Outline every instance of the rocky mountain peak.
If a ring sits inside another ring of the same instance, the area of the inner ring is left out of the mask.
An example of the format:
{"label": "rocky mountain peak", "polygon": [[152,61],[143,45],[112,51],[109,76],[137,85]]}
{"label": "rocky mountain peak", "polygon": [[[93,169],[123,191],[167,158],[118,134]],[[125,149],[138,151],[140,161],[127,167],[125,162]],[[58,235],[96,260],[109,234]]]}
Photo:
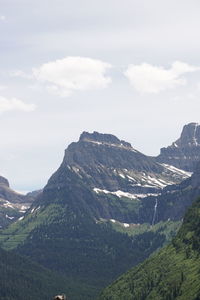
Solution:
{"label": "rocky mountain peak", "polygon": [[6,177],[0,176],[0,185],[3,185],[9,187],[9,181],[5,178]]}
{"label": "rocky mountain peak", "polygon": [[105,144],[116,145],[120,146],[131,147],[131,144],[122,140],[120,140],[115,136],[111,134],[104,134],[94,131],[93,133],[89,133],[84,131],[81,135],[79,141],[91,142],[99,144]]}
{"label": "rocky mountain peak", "polygon": [[192,123],[186,124],[183,128],[180,138],[178,139],[169,146],[164,148],[161,148],[160,154],[157,158],[158,163],[159,162],[166,163],[187,171],[194,171],[197,162],[200,161],[200,125],[197,123]]}
{"label": "rocky mountain peak", "polygon": [[190,123],[186,125],[183,128],[180,139],[178,139],[175,143],[180,147],[186,147],[199,146],[200,144],[200,125],[197,123]]}

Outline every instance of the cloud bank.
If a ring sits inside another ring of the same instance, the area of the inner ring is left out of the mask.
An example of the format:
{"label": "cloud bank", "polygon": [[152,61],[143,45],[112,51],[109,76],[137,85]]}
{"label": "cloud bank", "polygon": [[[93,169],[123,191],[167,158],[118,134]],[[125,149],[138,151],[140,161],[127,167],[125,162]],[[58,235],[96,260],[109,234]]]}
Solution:
{"label": "cloud bank", "polygon": [[66,58],[50,62],[42,65],[38,68],[33,69],[33,74],[36,79],[46,84],[48,90],[53,92],[57,94],[62,97],[70,96],[73,91],[82,91],[98,89],[106,88],[111,82],[111,78],[105,75],[106,71],[111,68],[111,65],[100,60],[93,59],[84,57],[66,57]]}
{"label": "cloud bank", "polygon": [[164,67],[151,65],[152,64],[143,63],[139,65],[129,65],[127,69],[124,74],[128,79],[130,83],[135,89],[137,91],[141,93],[158,93],[162,91],[175,88],[182,85],[185,85],[187,82],[186,78],[183,77],[183,75],[190,72],[194,72],[200,70],[200,68],[188,64],[180,61],[175,61],[172,65],[170,69],[164,69]]}
{"label": "cloud bank", "polygon": [[17,111],[30,112],[35,110],[36,109],[36,105],[34,104],[28,104],[24,102],[23,101],[16,98],[6,99],[8,98],[2,97],[0,95],[0,113],[11,111]]}

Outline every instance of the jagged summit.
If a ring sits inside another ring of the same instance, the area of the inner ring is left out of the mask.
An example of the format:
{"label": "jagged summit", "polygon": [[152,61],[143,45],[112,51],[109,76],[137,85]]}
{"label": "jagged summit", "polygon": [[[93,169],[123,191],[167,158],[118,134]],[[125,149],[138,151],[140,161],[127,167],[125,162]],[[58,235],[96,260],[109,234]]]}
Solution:
{"label": "jagged summit", "polygon": [[157,161],[162,163],[166,163],[187,171],[194,171],[197,162],[200,161],[200,125],[197,123],[192,123],[186,124],[183,128],[180,138],[178,139],[169,146],[165,148],[161,148],[160,154],[157,158]]}
{"label": "jagged summit", "polygon": [[5,178],[6,177],[0,176],[0,185],[3,185],[9,187],[9,181]]}
{"label": "jagged summit", "polygon": [[103,134],[96,131],[92,132],[94,133],[89,133],[84,131],[81,135],[79,141],[94,142],[101,144],[107,144],[116,145],[120,146],[131,147],[131,145],[130,143],[123,141],[125,140],[120,140],[115,136],[111,134]]}
{"label": "jagged summit", "polygon": [[181,136],[177,141],[172,144],[172,146],[177,147],[186,147],[199,146],[200,144],[200,125],[197,123],[190,123],[184,126],[182,131]]}

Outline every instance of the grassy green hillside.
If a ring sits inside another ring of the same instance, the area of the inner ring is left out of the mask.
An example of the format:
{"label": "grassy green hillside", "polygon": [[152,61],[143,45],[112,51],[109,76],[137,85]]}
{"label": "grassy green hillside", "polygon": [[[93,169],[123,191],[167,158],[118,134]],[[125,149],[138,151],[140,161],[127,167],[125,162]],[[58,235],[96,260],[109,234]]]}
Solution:
{"label": "grassy green hillside", "polygon": [[188,211],[186,215],[182,226],[177,235],[173,240],[172,243],[144,262],[121,277],[115,282],[104,290],[98,300],[181,300],[200,300],[200,198]]}
{"label": "grassy green hillside", "polygon": [[[165,237],[162,233],[150,231],[139,234],[133,237],[125,233],[118,232],[112,228],[111,224],[96,222],[85,213],[77,209],[73,209],[68,205],[61,205],[57,203],[44,206],[37,209],[20,221],[11,225],[1,236],[2,246],[7,249],[14,249],[19,253],[28,257],[47,268],[64,275],[69,279],[77,283],[78,287],[70,299],[81,299],[93,300],[100,290],[115,279],[121,274],[133,266],[141,262],[165,242]],[[81,295],[81,287],[86,287],[83,293]],[[78,283],[81,283],[79,288]]]}

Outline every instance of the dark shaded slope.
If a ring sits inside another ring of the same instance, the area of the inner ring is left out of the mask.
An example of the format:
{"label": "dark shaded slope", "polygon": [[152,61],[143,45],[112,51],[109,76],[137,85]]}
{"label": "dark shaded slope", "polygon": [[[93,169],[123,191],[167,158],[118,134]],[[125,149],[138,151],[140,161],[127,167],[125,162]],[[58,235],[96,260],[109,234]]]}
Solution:
{"label": "dark shaded slope", "polygon": [[67,281],[63,276],[57,275],[50,271],[32,262],[25,258],[15,254],[0,249],[0,290],[0,299],[9,300],[29,300],[42,299],[47,300],[52,299],[55,294],[62,291],[71,293],[73,286],[71,286],[71,282]]}
{"label": "dark shaded slope", "polygon": [[177,185],[168,186],[164,188],[161,194],[155,197],[151,196],[152,197],[147,197],[142,200],[142,204],[139,213],[141,222],[145,222],[152,223],[153,217],[155,210],[155,204],[156,206],[156,211],[154,221],[155,224],[161,221],[173,220],[174,221],[182,219],[188,207],[190,207],[195,200],[200,196],[200,163],[198,163],[194,172],[192,176],[184,181]]}
{"label": "dark shaded slope", "polygon": [[129,143],[125,142],[110,134],[101,134],[97,132],[89,133],[83,132],[78,142],[70,144],[65,153],[64,162],[66,166],[75,172],[86,181],[92,190],[94,188],[105,189],[112,192],[119,190],[135,193],[146,192],[154,192],[159,190],[164,186],[170,183],[177,183],[188,177],[186,174],[184,174],[173,172],[156,162],[154,158],[145,155],[134,149]]}
{"label": "dark shaded slope", "polygon": [[165,300],[200,300],[200,199],[193,204],[193,205],[188,211],[184,219],[183,225],[177,235],[173,240],[171,244],[163,249],[157,254],[150,258],[140,265],[127,273],[120,278],[111,286],[104,290],[99,300]]}

